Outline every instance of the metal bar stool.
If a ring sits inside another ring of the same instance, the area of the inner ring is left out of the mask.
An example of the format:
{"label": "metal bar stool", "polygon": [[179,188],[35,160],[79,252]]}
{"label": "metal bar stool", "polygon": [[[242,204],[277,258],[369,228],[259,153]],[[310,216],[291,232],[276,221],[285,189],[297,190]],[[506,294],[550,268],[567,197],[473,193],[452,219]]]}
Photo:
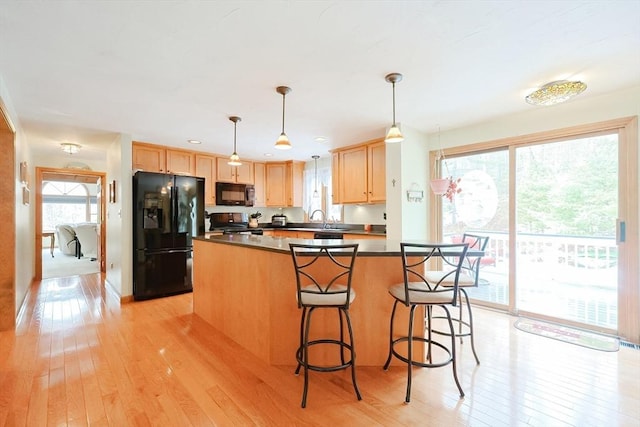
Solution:
{"label": "metal bar stool", "polygon": [[[481,364],[476,352],[474,341],[474,334],[473,317],[468,295],[465,288],[477,287],[479,283],[479,272],[483,256],[471,256],[467,255],[462,261],[461,270],[458,283],[459,291],[459,313],[458,318],[451,319],[458,324],[458,331],[454,334],[460,338],[460,343],[463,343],[463,337],[469,337],[471,342],[472,351],[477,364]],[[443,271],[428,271],[425,276],[431,281],[437,281],[442,280],[442,286],[451,287],[453,283],[450,275],[446,275],[448,269],[454,269],[459,260],[455,258],[444,258],[443,263]],[[469,250],[473,249],[485,252],[490,237],[465,233],[462,238],[462,243],[468,243]],[[432,332],[438,334],[448,336],[450,332],[433,329]],[[463,316],[463,296],[464,298],[468,320],[465,320]],[[445,316],[436,316],[432,319],[443,319]]]}
{"label": "metal bar stool", "polygon": [[[357,293],[351,288],[352,274],[358,248],[358,244],[335,244],[319,245],[297,244],[289,243],[296,276],[298,307],[302,309],[300,328],[300,344],[296,354],[297,363],[296,376],[304,367],[304,386],[301,407],[306,408],[309,377],[307,371],[330,372],[351,368],[352,383],[358,400],[362,399],[356,380],[355,365],[356,354],[354,347],[353,332],[349,312],[350,305],[354,300]],[[339,320],[339,338],[321,338],[309,340],[312,315],[316,309],[325,309],[332,308],[337,309]],[[328,364],[312,363],[309,359],[309,348],[322,345],[335,346],[339,352],[337,364]],[[349,341],[345,341],[344,326],[346,322]]]}
{"label": "metal bar stool", "polygon": [[[407,364],[407,387],[405,399],[406,404],[410,402],[412,379],[412,370],[413,366],[433,368],[452,364],[453,376],[461,397],[465,397],[457,376],[456,361],[456,343],[454,326],[451,314],[448,307],[456,305],[458,298],[458,281],[461,265],[466,255],[468,244],[464,243],[456,244],[432,244],[400,243],[401,249],[404,282],[389,287],[389,292],[394,299],[394,303],[390,320],[389,347],[388,357],[384,365],[384,370],[388,369],[393,356]],[[457,267],[449,272],[445,277],[452,279],[453,286],[449,287],[442,286],[443,278],[438,281],[429,281],[425,275],[429,263],[434,259],[454,256],[458,260]],[[444,311],[449,325],[451,344],[449,348],[442,344],[432,339],[431,322],[431,314],[434,306],[441,307]],[[394,339],[394,323],[395,315],[398,304],[402,304],[409,308],[408,334]],[[417,306],[423,306],[427,313],[427,338],[413,335],[414,316]],[[428,348],[425,360],[413,360],[413,345],[414,341],[426,343]],[[444,360],[434,361],[432,355],[432,345],[444,351]],[[407,342],[407,355],[401,354],[395,347],[398,343]]]}

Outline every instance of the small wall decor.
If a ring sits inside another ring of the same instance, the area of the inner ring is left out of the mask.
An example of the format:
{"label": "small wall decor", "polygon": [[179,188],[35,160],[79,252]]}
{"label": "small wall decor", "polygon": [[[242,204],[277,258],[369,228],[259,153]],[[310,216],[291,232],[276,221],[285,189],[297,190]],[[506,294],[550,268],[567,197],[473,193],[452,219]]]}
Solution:
{"label": "small wall decor", "polygon": [[109,183],[109,202],[112,203],[116,203],[116,182],[114,179],[113,181]]}
{"label": "small wall decor", "polygon": [[407,192],[407,200],[410,202],[416,202],[421,203],[423,200],[424,196],[424,192],[417,183],[413,182]]}
{"label": "small wall decor", "polygon": [[28,188],[28,187],[24,186],[26,187],[22,187],[22,203],[25,205],[29,205],[30,192]]}

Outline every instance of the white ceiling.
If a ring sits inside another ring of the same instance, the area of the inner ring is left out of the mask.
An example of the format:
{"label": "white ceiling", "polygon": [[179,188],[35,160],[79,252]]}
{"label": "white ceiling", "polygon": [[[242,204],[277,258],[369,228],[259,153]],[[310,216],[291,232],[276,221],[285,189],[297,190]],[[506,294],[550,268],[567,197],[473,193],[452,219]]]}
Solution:
{"label": "white ceiling", "polygon": [[[0,72],[29,143],[41,154],[56,150],[62,140],[82,144],[82,156],[104,156],[104,142],[123,132],[136,140],[226,154],[232,152],[233,126],[227,116],[239,115],[237,150],[242,158],[264,159],[264,153],[274,153],[273,159],[309,160],[313,154],[327,155],[329,149],[383,136],[392,116],[392,87],[383,77],[389,72],[401,72],[405,79],[396,85],[397,121],[426,133],[450,129],[533,108],[524,102],[524,95],[539,85],[562,78],[581,79],[589,85],[582,99],[640,84],[640,1],[227,1],[24,1],[0,0]],[[295,148],[279,153],[272,147],[281,130],[282,98],[274,89],[281,84],[293,88],[286,98],[286,132]],[[186,139],[201,139],[201,146],[188,146]],[[322,144],[313,140],[320,135],[329,140]]]}

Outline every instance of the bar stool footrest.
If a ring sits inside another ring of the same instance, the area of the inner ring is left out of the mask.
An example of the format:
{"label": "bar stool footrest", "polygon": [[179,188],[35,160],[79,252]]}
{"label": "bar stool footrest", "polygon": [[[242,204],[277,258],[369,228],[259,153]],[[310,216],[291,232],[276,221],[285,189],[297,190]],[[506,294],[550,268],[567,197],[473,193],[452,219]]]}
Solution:
{"label": "bar stool footrest", "polygon": [[[337,365],[319,365],[307,364],[307,369],[320,372],[332,372],[346,369],[353,366],[353,350],[350,344],[338,340],[328,339],[319,339],[308,342],[307,346],[310,347],[315,345],[330,344],[340,347],[342,352],[343,349],[347,349],[349,353],[350,359],[345,361],[341,364]],[[296,354],[296,358],[299,365],[305,366],[303,358],[303,347],[298,347]]]}
{"label": "bar stool footrest", "polygon": [[[411,360],[411,365],[420,367],[431,368],[440,367],[445,366],[453,362],[452,353],[450,349],[439,342],[420,337],[413,337],[411,340],[433,345],[445,351],[447,357],[444,361],[438,362],[423,362],[415,360]],[[393,356],[407,364],[409,363],[409,359],[395,350],[395,345],[402,342],[408,342],[409,337],[400,337],[392,341],[392,346],[391,351]]]}
{"label": "bar stool footrest", "polygon": [[[462,332],[458,330],[454,331],[454,337],[464,337],[471,336],[471,327],[468,321],[452,318],[451,320],[454,324],[458,325],[462,324],[464,328]],[[451,333],[447,331],[443,331],[431,328],[432,333],[444,336],[451,336]],[[438,319],[447,320],[447,316],[433,316],[432,320]]]}

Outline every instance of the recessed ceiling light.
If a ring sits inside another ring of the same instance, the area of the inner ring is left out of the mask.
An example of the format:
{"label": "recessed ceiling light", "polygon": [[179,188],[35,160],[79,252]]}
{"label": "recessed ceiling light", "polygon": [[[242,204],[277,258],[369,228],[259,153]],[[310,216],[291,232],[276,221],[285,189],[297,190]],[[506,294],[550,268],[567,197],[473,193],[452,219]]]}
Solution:
{"label": "recessed ceiling light", "polygon": [[274,155],[271,153],[264,153],[264,156],[267,157],[271,157]]}
{"label": "recessed ceiling light", "polygon": [[314,138],[315,141],[319,143],[323,143],[327,141],[327,138],[323,136],[318,136]]}
{"label": "recessed ceiling light", "polygon": [[201,141],[192,139],[190,139],[187,141],[191,144],[201,144]]}

